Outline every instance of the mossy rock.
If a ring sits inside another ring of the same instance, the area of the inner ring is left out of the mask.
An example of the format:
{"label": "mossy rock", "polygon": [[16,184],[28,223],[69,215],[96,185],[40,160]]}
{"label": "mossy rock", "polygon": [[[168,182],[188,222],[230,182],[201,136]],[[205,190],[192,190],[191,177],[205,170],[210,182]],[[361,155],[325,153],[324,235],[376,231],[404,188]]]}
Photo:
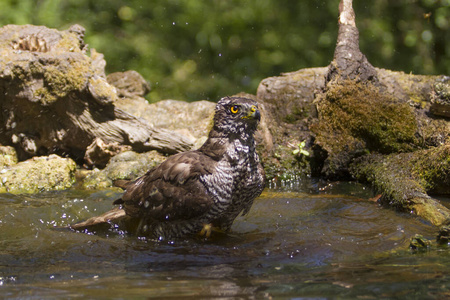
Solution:
{"label": "mossy rock", "polygon": [[56,155],[49,155],[51,156],[35,157],[26,161],[21,162],[9,168],[3,170],[0,179],[0,192],[5,192],[17,194],[24,193],[36,193],[44,191],[59,190],[63,190],[71,187],[75,182],[75,177],[76,165],[74,161],[68,158],[62,158]]}
{"label": "mossy rock", "polygon": [[439,147],[435,147],[425,150],[417,151],[413,156],[410,162],[412,169],[412,174],[419,179],[422,185],[429,193],[438,194],[445,194],[450,195],[450,143]]}
{"label": "mossy rock", "polygon": [[445,225],[450,223],[450,210],[428,195],[431,194],[450,194],[450,143],[442,146],[408,153],[401,153],[386,155],[377,154],[369,155],[356,159],[351,165],[350,169],[352,174],[357,180],[371,183],[382,195],[381,202],[386,205],[395,208],[399,211],[414,213],[437,226]]}
{"label": "mossy rock", "polygon": [[324,173],[328,176],[337,175],[341,176],[347,172],[347,167],[354,158],[373,152],[384,154],[412,151],[421,147],[420,141],[417,137],[418,128],[414,109],[404,101],[396,100],[385,93],[378,87],[370,83],[363,83],[355,81],[346,81],[341,84],[330,85],[324,93],[318,96],[315,102],[319,113],[318,122],[311,126],[311,131],[316,135],[316,143],[325,151],[327,156]]}
{"label": "mossy rock", "polygon": [[412,159],[412,153],[384,155],[377,154],[369,155],[356,159],[350,168],[352,174],[358,181],[371,183],[379,193],[383,193],[382,202],[396,208],[401,211],[406,211],[409,204],[408,200],[413,198],[417,195],[426,195],[426,190],[419,180],[412,176],[412,167],[410,163]]}
{"label": "mossy rock", "polygon": [[450,144],[440,146],[408,153],[391,154],[386,156],[378,155],[370,155],[357,160],[351,165],[352,175],[359,180],[370,182],[381,191],[383,191],[385,196],[390,200],[403,206],[401,202],[405,199],[410,198],[419,193],[444,194],[450,194]]}

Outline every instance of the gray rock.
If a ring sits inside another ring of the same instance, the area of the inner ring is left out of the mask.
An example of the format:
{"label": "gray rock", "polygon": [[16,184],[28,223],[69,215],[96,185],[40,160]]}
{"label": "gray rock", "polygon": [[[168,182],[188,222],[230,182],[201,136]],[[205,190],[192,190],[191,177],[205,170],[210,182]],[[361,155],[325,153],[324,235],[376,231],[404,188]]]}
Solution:
{"label": "gray rock", "polygon": [[141,154],[131,151],[125,151],[113,157],[109,162],[105,169],[101,170],[97,169],[90,171],[84,170],[80,170],[77,177],[81,180],[81,187],[89,189],[98,189],[110,187],[112,186],[114,181],[120,179],[124,179],[131,180],[143,175],[149,170],[162,162],[167,158],[156,151],[151,151]]}
{"label": "gray rock", "polygon": [[140,97],[144,97],[150,90],[150,86],[148,82],[136,71],[131,70],[124,72],[116,72],[108,75],[107,78],[108,83],[114,86],[117,90],[119,97],[131,97],[135,96]]}
{"label": "gray rock", "polygon": [[131,98],[120,98],[114,103],[117,107],[131,114],[136,117],[145,119],[151,127],[166,129],[183,135],[188,137],[190,142],[194,144],[194,148],[199,147],[205,141],[210,128],[209,127],[212,122],[213,112],[214,114],[215,103],[207,101],[201,101],[189,102],[174,100],[163,100],[152,104],[148,103],[145,99],[137,97]]}

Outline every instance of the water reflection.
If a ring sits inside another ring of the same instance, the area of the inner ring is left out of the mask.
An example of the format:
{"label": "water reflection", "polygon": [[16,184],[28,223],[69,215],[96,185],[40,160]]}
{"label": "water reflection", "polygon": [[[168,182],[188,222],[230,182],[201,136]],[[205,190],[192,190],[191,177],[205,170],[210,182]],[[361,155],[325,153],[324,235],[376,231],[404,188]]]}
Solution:
{"label": "water reflection", "polygon": [[92,235],[55,229],[55,226],[65,225],[108,209],[118,193],[112,190],[98,192],[70,191],[23,196],[0,195],[0,284],[3,296],[13,298],[33,297],[37,298],[56,297],[127,298],[134,297],[175,298],[222,297],[226,298],[317,297],[371,297],[444,296],[449,285],[450,254],[446,248],[434,248],[424,253],[413,253],[408,249],[409,239],[417,233],[434,240],[436,229],[418,219],[382,208],[368,199],[374,196],[370,189],[354,183],[339,183],[329,184],[311,180],[277,189],[268,189],[256,201],[250,213],[237,219],[230,234],[220,235],[208,240],[197,238],[160,242],[140,239],[114,229]]}

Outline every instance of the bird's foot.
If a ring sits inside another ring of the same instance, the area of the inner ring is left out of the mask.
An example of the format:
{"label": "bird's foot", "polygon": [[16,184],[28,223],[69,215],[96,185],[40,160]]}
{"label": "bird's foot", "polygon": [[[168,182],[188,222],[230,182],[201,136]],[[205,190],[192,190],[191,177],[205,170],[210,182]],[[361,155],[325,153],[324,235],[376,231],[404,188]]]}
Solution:
{"label": "bird's foot", "polygon": [[197,234],[202,237],[208,238],[210,237],[212,232],[214,231],[215,232],[224,233],[224,231],[218,227],[214,227],[211,222],[208,224],[204,224],[202,230]]}

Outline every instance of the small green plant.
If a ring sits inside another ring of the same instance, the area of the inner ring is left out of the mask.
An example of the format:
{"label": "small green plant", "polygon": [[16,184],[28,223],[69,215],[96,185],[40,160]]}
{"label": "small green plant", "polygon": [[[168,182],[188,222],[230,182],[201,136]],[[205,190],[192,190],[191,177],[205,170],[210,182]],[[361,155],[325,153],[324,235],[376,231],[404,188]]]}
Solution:
{"label": "small green plant", "polygon": [[311,154],[306,150],[304,149],[306,145],[306,141],[302,141],[302,142],[298,144],[298,148],[294,150],[293,150],[292,154],[295,155],[300,155],[298,156],[305,155],[303,156],[308,156]]}

